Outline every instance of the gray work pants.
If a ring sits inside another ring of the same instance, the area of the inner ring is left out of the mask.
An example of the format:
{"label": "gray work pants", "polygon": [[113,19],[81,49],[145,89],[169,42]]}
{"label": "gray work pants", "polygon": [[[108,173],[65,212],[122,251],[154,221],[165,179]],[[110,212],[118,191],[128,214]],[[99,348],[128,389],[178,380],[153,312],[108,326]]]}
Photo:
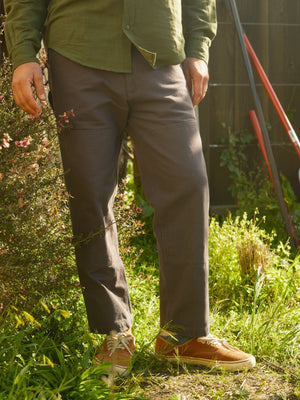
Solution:
{"label": "gray work pants", "polygon": [[84,296],[91,332],[106,333],[112,330],[125,331],[132,325],[131,307],[124,267],[119,257],[117,234],[112,209],[117,186],[118,159],[123,132],[127,131],[133,141],[139,165],[145,195],[155,210],[154,229],[158,245],[160,268],[160,321],[162,327],[169,323],[182,328],[182,333],[191,336],[203,336],[208,334],[208,183],[199,130],[181,66],[166,66],[154,71],[134,48],[132,54],[132,73],[118,73],[89,68],[75,63],[52,50],[49,51],[49,66],[51,91],[56,115],[62,115],[65,111],[73,109],[75,114],[70,127],[62,130],[59,135],[66,185],[70,195],[71,218],[75,237],[90,238],[75,247],[77,265]]}

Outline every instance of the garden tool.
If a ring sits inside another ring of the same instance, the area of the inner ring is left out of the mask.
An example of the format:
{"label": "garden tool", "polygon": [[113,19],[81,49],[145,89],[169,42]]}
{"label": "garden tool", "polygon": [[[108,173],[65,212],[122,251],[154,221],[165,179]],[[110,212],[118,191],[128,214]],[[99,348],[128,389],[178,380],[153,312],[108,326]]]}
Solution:
{"label": "garden tool", "polygon": [[[274,190],[275,190],[274,181],[270,164],[268,158],[260,126],[256,113],[253,109],[249,113],[250,118],[256,135],[261,149],[262,153],[269,175],[271,181],[273,185]],[[290,228],[291,233],[294,241],[297,247],[299,247],[299,239],[296,234],[291,218],[289,214],[287,206],[285,202],[286,212],[288,217]]]}
{"label": "garden tool", "polygon": [[285,228],[290,240],[291,247],[293,251],[296,250],[297,246],[291,228],[289,216],[287,210],[279,177],[267,129],[261,105],[257,92],[252,69],[246,47],[243,35],[243,32],[235,0],[229,0],[237,32],[243,55],[244,60],[248,75],[251,89],[262,132],[263,139],[274,183],[274,189],[279,205]]}
{"label": "garden tool", "polygon": [[[274,108],[278,115],[291,142],[297,154],[300,160],[300,142],[295,131],[292,126],[270,82],[257,56],[249,40],[245,34],[243,35],[248,54],[257,72],[274,107]],[[300,169],[298,169],[298,179],[300,184]]]}

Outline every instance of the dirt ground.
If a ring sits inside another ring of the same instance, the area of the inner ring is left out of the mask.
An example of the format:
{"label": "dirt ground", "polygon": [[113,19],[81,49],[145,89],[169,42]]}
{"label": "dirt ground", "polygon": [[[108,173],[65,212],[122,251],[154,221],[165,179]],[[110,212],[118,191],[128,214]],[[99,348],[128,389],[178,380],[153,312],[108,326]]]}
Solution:
{"label": "dirt ground", "polygon": [[260,363],[253,371],[236,373],[209,372],[201,369],[191,371],[179,370],[176,376],[161,375],[155,374],[143,383],[142,387],[143,391],[143,395],[152,400],[189,400],[193,399],[204,400],[250,399],[257,400],[300,400],[300,377],[293,373],[285,371],[279,366],[269,365],[265,363]]}

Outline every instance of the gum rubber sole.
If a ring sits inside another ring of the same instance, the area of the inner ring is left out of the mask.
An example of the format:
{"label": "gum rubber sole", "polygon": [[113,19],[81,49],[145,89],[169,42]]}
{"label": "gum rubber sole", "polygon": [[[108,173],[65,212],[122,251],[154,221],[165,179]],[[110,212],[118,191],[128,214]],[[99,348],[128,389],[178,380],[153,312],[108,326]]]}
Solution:
{"label": "gum rubber sole", "polygon": [[210,368],[214,368],[223,369],[230,371],[238,371],[246,369],[250,369],[254,367],[256,363],[254,356],[252,356],[247,359],[239,361],[220,361],[191,357],[168,356],[164,356],[160,354],[156,354],[156,358],[166,360],[170,362],[182,364],[195,365],[202,366]]}

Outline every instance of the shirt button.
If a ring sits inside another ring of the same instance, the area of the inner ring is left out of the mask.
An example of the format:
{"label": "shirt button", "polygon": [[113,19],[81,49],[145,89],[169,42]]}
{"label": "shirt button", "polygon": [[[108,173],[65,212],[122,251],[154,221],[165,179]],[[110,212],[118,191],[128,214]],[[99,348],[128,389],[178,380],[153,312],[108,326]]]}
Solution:
{"label": "shirt button", "polygon": [[125,28],[126,30],[130,30],[130,25],[126,25]]}

